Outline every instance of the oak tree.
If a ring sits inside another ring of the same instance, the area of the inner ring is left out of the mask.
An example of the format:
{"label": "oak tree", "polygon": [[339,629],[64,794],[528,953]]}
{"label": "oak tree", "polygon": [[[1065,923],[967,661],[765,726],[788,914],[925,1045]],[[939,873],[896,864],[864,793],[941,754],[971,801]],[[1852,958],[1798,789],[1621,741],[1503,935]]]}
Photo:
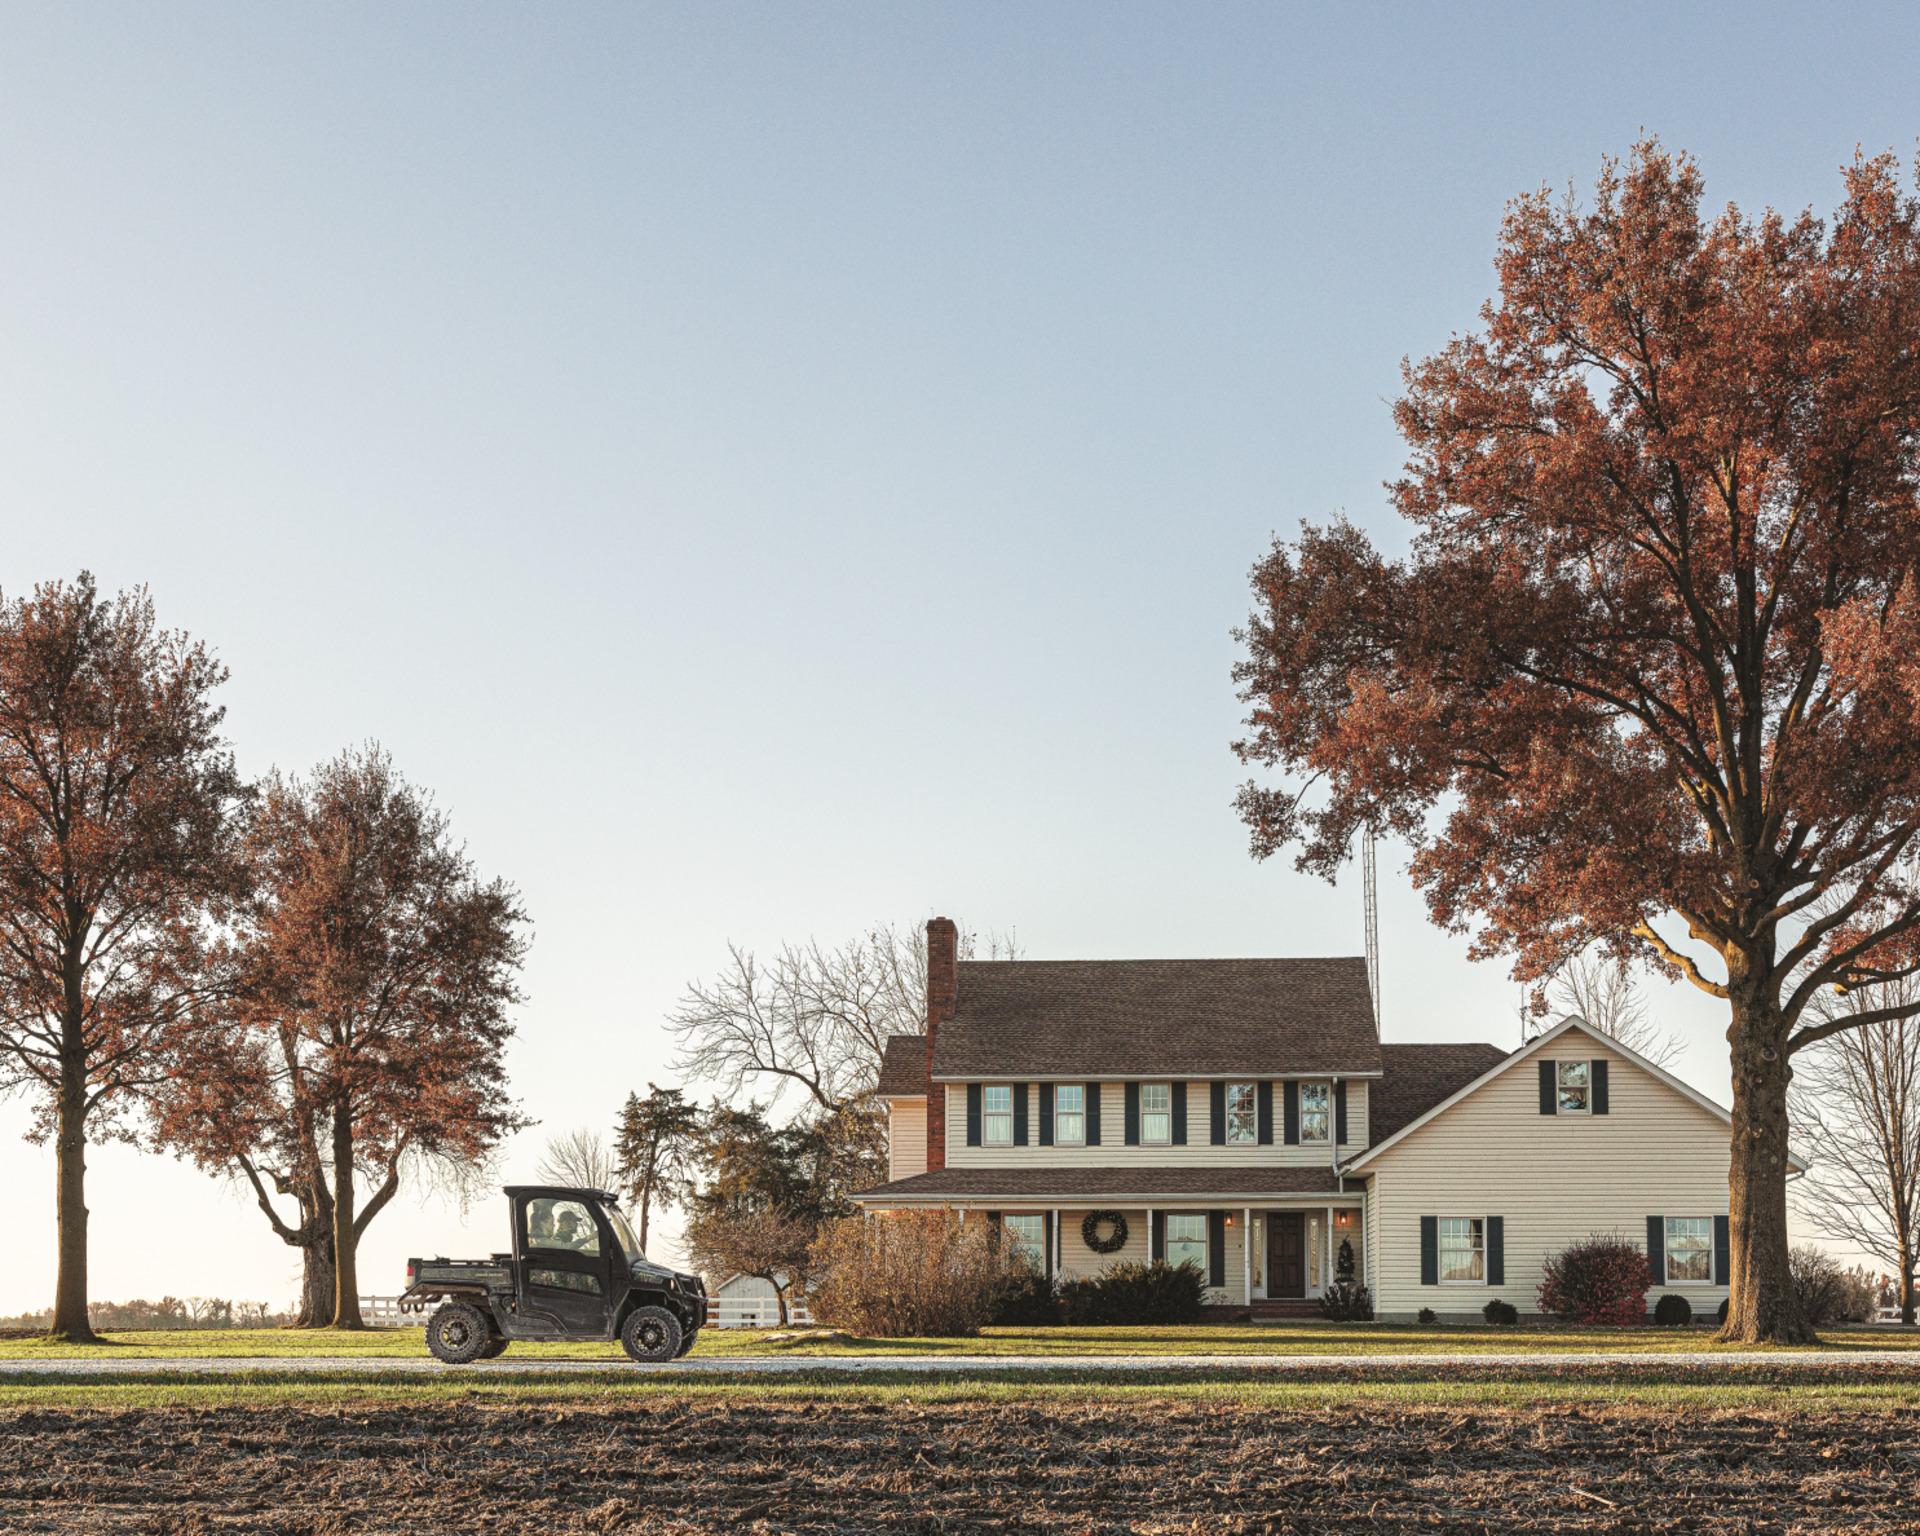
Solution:
{"label": "oak tree", "polygon": [[52,1333],[65,1339],[88,1340],[86,1150],[89,1138],[128,1131],[128,1111],[163,1077],[223,984],[220,917],[236,893],[237,812],[245,799],[213,695],[227,674],[203,646],[159,626],[144,588],[106,598],[84,572],[77,581],[40,584],[29,596],[0,602],[0,1087],[26,1087],[38,1098],[33,1134],[52,1139],[56,1151],[58,1263]]}
{"label": "oak tree", "polygon": [[1367,828],[1413,844],[1412,875],[1441,926],[1475,931],[1475,955],[1511,954],[1520,977],[1537,983],[1591,944],[1686,980],[1726,1004],[1733,1084],[1730,1339],[1807,1339],[1787,1274],[1788,1087],[1794,1054],[1835,1033],[1915,1012],[1906,1002],[1828,1017],[1809,1011],[1815,997],[1915,973],[1920,893],[1902,870],[1920,832],[1920,216],[1890,157],[1856,161],[1834,218],[1704,212],[1698,167],[1650,143],[1604,169],[1590,204],[1538,192],[1510,205],[1498,245],[1498,291],[1475,330],[1407,369],[1395,415],[1411,459],[1390,493],[1412,542],[1396,556],[1340,521],[1278,544],[1253,572],[1256,601],[1235,676],[1251,713],[1240,756],[1284,778],[1245,786],[1240,802],[1258,856],[1296,844],[1301,867],[1329,876]]}

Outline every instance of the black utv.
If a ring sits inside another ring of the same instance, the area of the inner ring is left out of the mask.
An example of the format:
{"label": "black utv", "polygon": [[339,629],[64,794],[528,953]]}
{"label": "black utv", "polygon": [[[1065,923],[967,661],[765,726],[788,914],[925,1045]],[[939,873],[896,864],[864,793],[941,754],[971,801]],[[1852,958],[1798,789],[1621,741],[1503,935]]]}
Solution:
{"label": "black utv", "polygon": [[618,1340],[636,1362],[669,1361],[688,1352],[707,1316],[707,1296],[700,1278],[655,1265],[645,1257],[614,1196],[605,1191],[558,1186],[510,1186],[505,1189],[511,1208],[512,1250],[483,1260],[410,1259],[402,1307],[419,1311],[438,1301],[426,1324],[427,1347],[439,1360],[456,1365],[499,1356],[513,1340]]}

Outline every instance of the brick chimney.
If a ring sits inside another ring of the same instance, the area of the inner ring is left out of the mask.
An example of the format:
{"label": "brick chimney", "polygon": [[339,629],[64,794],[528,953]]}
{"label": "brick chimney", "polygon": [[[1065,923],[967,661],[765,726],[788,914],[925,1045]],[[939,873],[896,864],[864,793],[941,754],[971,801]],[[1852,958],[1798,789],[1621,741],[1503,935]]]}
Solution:
{"label": "brick chimney", "polygon": [[929,1172],[945,1168],[945,1086],[933,1082],[932,1073],[938,1025],[954,1018],[957,1001],[957,958],[958,936],[956,924],[948,917],[937,917],[929,921],[926,928],[927,958],[927,1013],[925,1034],[926,1048],[927,1094],[926,1166]]}

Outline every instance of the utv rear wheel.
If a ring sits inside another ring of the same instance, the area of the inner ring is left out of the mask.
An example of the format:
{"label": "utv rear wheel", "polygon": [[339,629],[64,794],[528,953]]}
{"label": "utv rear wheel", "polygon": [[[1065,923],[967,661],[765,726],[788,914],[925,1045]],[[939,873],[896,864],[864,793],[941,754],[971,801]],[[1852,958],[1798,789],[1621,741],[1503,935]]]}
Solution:
{"label": "utv rear wheel", "polygon": [[450,1364],[467,1364],[479,1357],[488,1345],[490,1330],[484,1317],[472,1306],[459,1302],[448,1302],[436,1310],[429,1319],[426,1328],[426,1340],[429,1350],[437,1359]]}
{"label": "utv rear wheel", "polygon": [[622,1328],[621,1341],[628,1355],[637,1362],[665,1362],[677,1357],[683,1337],[683,1331],[680,1323],[673,1313],[660,1306],[643,1306],[631,1313]]}

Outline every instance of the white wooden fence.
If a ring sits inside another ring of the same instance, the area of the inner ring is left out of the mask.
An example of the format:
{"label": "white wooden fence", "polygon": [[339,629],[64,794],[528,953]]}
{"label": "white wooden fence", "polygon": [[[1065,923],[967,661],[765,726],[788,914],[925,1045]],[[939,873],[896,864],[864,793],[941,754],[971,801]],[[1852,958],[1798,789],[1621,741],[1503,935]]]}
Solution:
{"label": "white wooden fence", "polygon": [[362,1319],[369,1326],[390,1327],[424,1326],[427,1316],[425,1311],[402,1311],[400,1296],[361,1296],[359,1300]]}
{"label": "white wooden fence", "polygon": [[[710,1298],[708,1325],[719,1328],[777,1327],[779,1323],[777,1303],[770,1297]],[[423,1327],[427,1311],[402,1311],[399,1296],[362,1296],[360,1302],[362,1320],[371,1327]],[[791,1298],[789,1306],[789,1325],[802,1326],[812,1323],[803,1299]]]}

